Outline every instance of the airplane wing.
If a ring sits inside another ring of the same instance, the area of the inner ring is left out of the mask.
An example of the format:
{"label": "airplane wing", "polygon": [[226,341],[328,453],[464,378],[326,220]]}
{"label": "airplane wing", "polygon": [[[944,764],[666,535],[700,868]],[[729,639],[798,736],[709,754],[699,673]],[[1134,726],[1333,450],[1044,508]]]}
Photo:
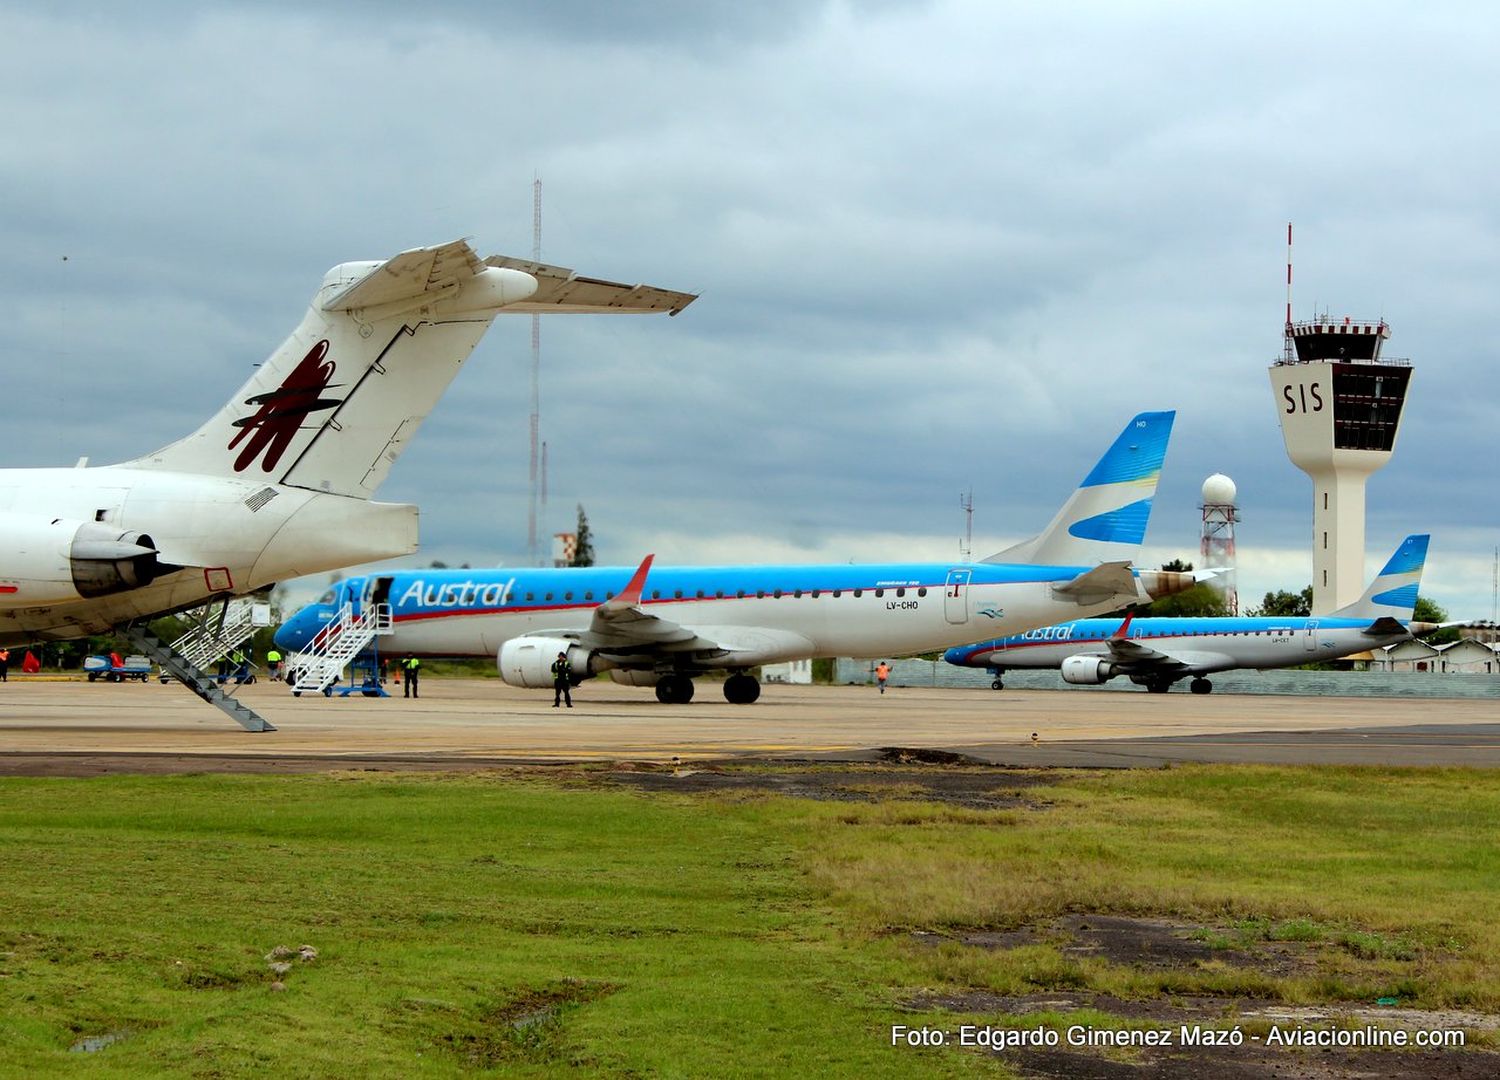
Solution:
{"label": "airplane wing", "polygon": [[1157,669],[1168,668],[1180,668],[1186,665],[1174,657],[1133,640],[1118,638],[1112,638],[1106,642],[1110,655],[1110,659],[1120,666],[1133,668],[1148,667]]}
{"label": "airplane wing", "polygon": [[375,270],[322,305],[325,310],[353,311],[428,295],[443,295],[478,274],[485,265],[466,241],[458,240],[445,244],[403,252],[387,260]]}
{"label": "airplane wing", "polygon": [[753,658],[787,647],[810,648],[810,642],[785,632],[753,627],[710,627],[694,629],[646,611],[641,602],[645,581],[654,557],[648,554],[622,592],[596,607],[587,630],[537,630],[528,635],[563,638],[577,642],[581,647],[597,651],[625,667],[650,666],[654,660],[668,657],[680,660],[688,658],[701,665],[714,666],[737,655],[745,662],[760,662]]}
{"label": "airplane wing", "polygon": [[517,313],[644,313],[665,311],[674,317],[696,298],[695,294],[672,291],[644,285],[631,285],[580,276],[573,270],[506,256],[493,256],[484,260],[484,265],[521,271],[533,276],[538,282],[537,291],[527,300],[508,305],[506,311]]}
{"label": "airplane wing", "polygon": [[718,644],[699,637],[695,632],[676,623],[647,612],[640,604],[644,586],[654,555],[647,555],[625,588],[619,594],[595,608],[590,627],[579,637],[580,645],[613,654],[633,654],[652,651],[675,652],[723,652]]}

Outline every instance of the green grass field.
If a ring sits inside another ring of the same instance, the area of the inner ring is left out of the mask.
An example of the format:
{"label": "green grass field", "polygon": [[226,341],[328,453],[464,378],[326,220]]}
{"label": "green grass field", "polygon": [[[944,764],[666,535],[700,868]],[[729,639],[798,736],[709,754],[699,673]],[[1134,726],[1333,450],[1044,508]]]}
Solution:
{"label": "green grass field", "polygon": [[[1356,1002],[1500,1012],[1500,931],[1492,919],[1500,865],[1491,837],[1500,818],[1500,777],[1477,771],[1193,767],[1151,772],[1061,774],[1056,784],[1027,788],[1014,809],[978,809],[913,799],[932,772],[917,769],[894,801],[817,801],[759,794],[645,795],[617,789],[593,773],[290,777],[202,776],[0,781],[0,1072],[109,1074],[457,1075],[488,1067],[512,1075],[1001,1074],[1001,1065],[967,1051],[891,1049],[890,1024],[955,1021],[902,1009],[920,991],[1019,993],[1078,987],[1134,999],[1200,993],[1297,1002]],[[1036,928],[1065,913],[1153,915],[1200,927],[1199,940],[1224,949],[1293,942],[1307,954],[1294,971],[1264,971],[1211,962],[1164,970],[1071,955],[1045,934],[1015,950],[917,945],[909,931]],[[318,950],[314,960],[289,959],[279,987],[266,955],[305,944]],[[69,1051],[81,1038],[121,1037],[95,1054]]]}

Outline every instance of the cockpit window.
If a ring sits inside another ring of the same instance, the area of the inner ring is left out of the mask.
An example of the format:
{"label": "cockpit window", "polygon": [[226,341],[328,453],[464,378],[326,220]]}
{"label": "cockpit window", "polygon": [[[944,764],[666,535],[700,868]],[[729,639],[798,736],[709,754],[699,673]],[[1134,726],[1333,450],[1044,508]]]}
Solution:
{"label": "cockpit window", "polygon": [[335,597],[335,589],[330,588],[318,599],[317,603],[326,605],[334,603]]}

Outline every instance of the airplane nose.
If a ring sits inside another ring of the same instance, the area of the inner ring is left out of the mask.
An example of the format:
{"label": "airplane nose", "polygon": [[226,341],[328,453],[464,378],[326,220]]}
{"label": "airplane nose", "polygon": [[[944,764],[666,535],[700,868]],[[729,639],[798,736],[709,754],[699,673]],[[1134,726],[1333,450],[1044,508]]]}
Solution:
{"label": "airplane nose", "polygon": [[303,634],[297,626],[298,619],[294,617],[281,625],[273,636],[274,645],[280,650],[287,652],[294,652],[299,651]]}

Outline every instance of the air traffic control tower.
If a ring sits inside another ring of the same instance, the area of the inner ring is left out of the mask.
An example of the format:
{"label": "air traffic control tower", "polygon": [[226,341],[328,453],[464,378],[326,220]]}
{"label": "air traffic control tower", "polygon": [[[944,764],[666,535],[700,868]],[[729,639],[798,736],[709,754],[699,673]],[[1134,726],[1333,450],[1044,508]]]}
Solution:
{"label": "air traffic control tower", "polygon": [[1323,317],[1292,323],[1289,302],[1283,357],[1269,369],[1288,456],[1314,481],[1312,614],[1325,614],[1358,600],[1365,586],[1365,485],[1368,477],[1387,463],[1393,452],[1412,371],[1409,360],[1382,358],[1381,347],[1391,334],[1387,323]]}

